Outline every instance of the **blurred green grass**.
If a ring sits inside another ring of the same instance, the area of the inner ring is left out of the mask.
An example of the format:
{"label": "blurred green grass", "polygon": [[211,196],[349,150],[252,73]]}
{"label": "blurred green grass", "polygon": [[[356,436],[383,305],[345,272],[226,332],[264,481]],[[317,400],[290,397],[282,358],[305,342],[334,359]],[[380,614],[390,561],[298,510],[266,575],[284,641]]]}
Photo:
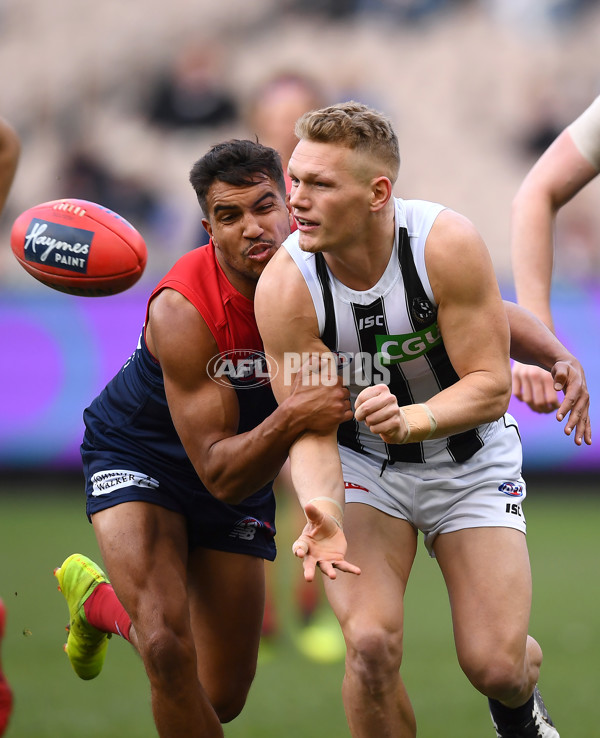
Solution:
{"label": "blurred green grass", "polygon": [[[128,644],[114,637],[102,675],[90,683],[76,679],[61,648],[65,638],[66,608],[51,571],[76,550],[100,558],[92,529],[85,519],[83,493],[71,482],[45,478],[34,483],[3,482],[0,497],[0,591],[8,610],[7,631],[2,650],[4,667],[15,694],[15,709],[6,738],[155,738],[146,677],[139,658]],[[540,688],[563,736],[600,736],[596,711],[600,641],[596,538],[600,525],[600,505],[597,482],[584,494],[573,477],[545,495],[543,483],[530,481],[526,508],[529,530],[528,538],[534,577],[534,603],[531,630],[546,652]],[[296,569],[289,551],[290,534],[282,514],[280,521],[279,557],[275,570],[281,613],[285,627],[269,658],[262,659],[244,713],[225,728],[226,738],[341,738],[348,735],[341,700],[342,664],[322,665],[309,662],[298,653],[293,642],[294,615],[289,594]],[[449,608],[441,575],[421,544],[407,595],[403,674],[417,714],[420,737],[479,738],[493,735],[486,700],[471,687],[458,667],[453,644]]]}

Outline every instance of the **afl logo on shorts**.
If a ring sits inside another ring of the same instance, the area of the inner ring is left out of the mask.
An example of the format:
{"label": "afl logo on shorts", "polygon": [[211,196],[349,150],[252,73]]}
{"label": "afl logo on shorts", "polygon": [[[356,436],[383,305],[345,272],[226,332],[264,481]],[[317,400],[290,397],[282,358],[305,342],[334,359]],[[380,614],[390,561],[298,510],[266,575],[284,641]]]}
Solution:
{"label": "afl logo on shorts", "polygon": [[508,496],[515,497],[522,497],[524,493],[524,489],[523,485],[511,482],[503,482],[498,488],[499,491],[502,492]]}

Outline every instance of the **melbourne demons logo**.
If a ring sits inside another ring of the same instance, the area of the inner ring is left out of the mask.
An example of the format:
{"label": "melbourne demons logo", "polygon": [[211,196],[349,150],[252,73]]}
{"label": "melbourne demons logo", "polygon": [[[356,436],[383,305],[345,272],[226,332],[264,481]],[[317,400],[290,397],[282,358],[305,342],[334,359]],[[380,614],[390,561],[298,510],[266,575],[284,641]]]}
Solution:
{"label": "melbourne demons logo", "polygon": [[232,385],[237,389],[245,389],[270,384],[270,370],[274,370],[277,375],[277,366],[274,360],[268,358],[265,352],[239,349],[222,352],[211,358],[207,365],[207,372],[210,378],[217,383],[226,386]]}
{"label": "melbourne demons logo", "polygon": [[514,497],[522,497],[524,493],[524,488],[522,484],[511,482],[503,482],[498,488],[499,491],[509,496]]}

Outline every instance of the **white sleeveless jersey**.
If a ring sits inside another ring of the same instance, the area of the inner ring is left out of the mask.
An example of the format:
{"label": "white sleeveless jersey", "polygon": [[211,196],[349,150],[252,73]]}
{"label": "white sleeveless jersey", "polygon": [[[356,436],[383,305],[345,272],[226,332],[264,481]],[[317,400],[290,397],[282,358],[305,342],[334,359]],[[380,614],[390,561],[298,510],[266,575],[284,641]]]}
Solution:
{"label": "white sleeveless jersey", "polygon": [[[302,273],[310,291],[318,320],[320,335],[324,342],[338,357],[338,366],[350,391],[353,407],[357,394],[367,385],[385,383],[397,397],[400,406],[426,401],[443,389],[459,380],[449,360],[437,324],[437,309],[425,266],[425,242],[437,216],[445,207],[427,201],[395,199],[395,240],[392,255],[384,273],[376,285],[367,291],[355,291],[344,285],[331,274],[322,255],[303,252],[298,245],[299,232],[293,234],[283,243]],[[373,456],[387,463],[404,462],[412,463],[462,461],[471,457],[495,431],[498,421],[450,437],[403,445],[387,444],[377,435],[372,434],[365,424],[353,420],[340,425],[338,443],[357,452]]]}
{"label": "white sleeveless jersey", "polygon": [[600,96],[598,96],[586,110],[574,121],[568,127],[569,132],[575,144],[580,152],[594,167],[600,171]]}

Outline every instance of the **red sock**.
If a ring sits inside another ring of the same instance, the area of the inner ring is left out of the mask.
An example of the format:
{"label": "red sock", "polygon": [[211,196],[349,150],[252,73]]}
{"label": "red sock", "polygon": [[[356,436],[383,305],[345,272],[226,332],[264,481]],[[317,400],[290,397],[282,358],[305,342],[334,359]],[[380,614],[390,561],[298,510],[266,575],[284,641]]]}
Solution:
{"label": "red sock", "polygon": [[88,623],[99,630],[104,632],[117,634],[129,641],[129,633],[131,625],[131,619],[118,599],[111,584],[107,583],[100,583],[84,603],[84,610]]}

